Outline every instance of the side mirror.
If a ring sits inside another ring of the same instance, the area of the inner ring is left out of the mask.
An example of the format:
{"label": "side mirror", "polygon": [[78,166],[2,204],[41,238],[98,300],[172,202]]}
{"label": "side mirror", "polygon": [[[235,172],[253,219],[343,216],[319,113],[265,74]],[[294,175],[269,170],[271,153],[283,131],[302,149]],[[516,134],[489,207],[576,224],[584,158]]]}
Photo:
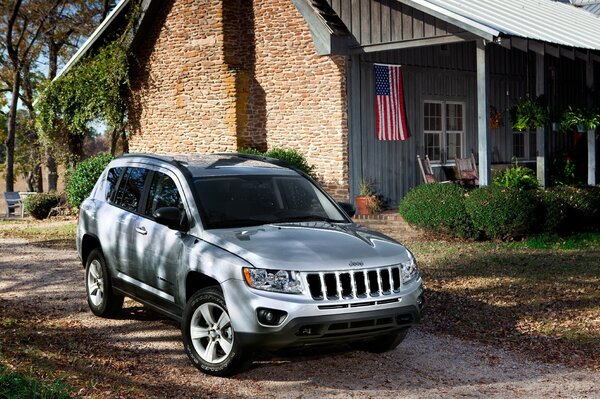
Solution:
{"label": "side mirror", "polygon": [[356,213],[356,209],[354,205],[350,203],[346,202],[338,202],[338,205],[349,215],[347,216],[353,217]]}
{"label": "side mirror", "polygon": [[188,229],[188,220],[186,214],[175,207],[163,207],[155,210],[153,214],[154,219],[158,223],[166,226],[171,229],[175,230],[184,231]]}

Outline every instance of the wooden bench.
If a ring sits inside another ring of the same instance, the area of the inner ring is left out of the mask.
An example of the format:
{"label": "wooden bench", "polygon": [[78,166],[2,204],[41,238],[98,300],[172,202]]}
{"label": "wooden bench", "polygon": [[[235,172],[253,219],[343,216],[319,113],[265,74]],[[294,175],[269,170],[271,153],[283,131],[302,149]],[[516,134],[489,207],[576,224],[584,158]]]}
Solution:
{"label": "wooden bench", "polygon": [[4,192],[4,198],[7,206],[6,217],[10,217],[11,213],[12,215],[16,209],[16,208],[20,208],[21,218],[25,217],[24,216],[24,209],[22,199],[18,192]]}

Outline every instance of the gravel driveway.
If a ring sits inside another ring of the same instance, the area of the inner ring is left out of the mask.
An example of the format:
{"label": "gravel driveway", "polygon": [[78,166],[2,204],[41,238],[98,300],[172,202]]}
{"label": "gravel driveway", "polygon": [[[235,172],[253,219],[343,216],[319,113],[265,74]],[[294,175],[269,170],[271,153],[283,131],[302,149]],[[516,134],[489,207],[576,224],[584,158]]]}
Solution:
{"label": "gravel driveway", "polygon": [[254,363],[249,370],[233,378],[225,379],[203,375],[192,366],[183,352],[178,325],[128,300],[122,318],[110,320],[94,317],[88,310],[84,292],[83,271],[74,250],[28,245],[24,240],[0,239],[0,316],[16,320],[15,324],[27,326],[24,333],[14,327],[0,329],[0,343],[13,348],[12,359],[19,357],[17,351],[29,354],[34,352],[41,363],[51,363],[56,370],[63,371],[80,395],[102,397],[128,397],[321,398],[376,398],[387,397],[420,398],[474,397],[489,398],[600,398],[600,374],[590,371],[579,371],[560,366],[529,361],[520,355],[450,337],[432,335],[413,329],[405,341],[394,351],[381,355],[337,349],[327,353],[323,351],[265,358]]}

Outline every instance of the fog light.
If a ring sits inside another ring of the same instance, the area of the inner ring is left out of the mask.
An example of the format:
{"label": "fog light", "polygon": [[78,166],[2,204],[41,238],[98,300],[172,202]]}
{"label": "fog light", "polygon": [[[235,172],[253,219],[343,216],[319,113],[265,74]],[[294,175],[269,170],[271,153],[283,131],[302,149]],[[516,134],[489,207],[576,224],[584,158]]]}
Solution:
{"label": "fog light", "polygon": [[417,299],[417,305],[419,308],[420,311],[424,306],[425,301],[424,294],[421,294]]}
{"label": "fog light", "polygon": [[258,321],[262,324],[272,326],[279,325],[286,319],[287,313],[283,311],[273,309],[261,308],[257,309],[257,315]]}

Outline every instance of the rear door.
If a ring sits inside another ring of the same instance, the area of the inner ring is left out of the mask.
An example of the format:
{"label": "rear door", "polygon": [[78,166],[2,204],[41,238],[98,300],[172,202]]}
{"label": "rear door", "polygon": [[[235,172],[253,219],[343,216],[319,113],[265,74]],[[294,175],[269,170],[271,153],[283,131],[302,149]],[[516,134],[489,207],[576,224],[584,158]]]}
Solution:
{"label": "rear door", "polygon": [[116,255],[115,263],[117,271],[117,277],[131,284],[140,285],[131,280],[137,273],[137,266],[135,260],[134,234],[136,234],[135,227],[140,217],[138,213],[139,208],[146,189],[146,181],[149,177],[149,170],[141,167],[127,167],[121,179],[116,193],[113,199],[113,205],[117,208],[114,213],[114,220],[100,220],[99,223],[109,223],[114,225],[114,234],[113,251]]}

